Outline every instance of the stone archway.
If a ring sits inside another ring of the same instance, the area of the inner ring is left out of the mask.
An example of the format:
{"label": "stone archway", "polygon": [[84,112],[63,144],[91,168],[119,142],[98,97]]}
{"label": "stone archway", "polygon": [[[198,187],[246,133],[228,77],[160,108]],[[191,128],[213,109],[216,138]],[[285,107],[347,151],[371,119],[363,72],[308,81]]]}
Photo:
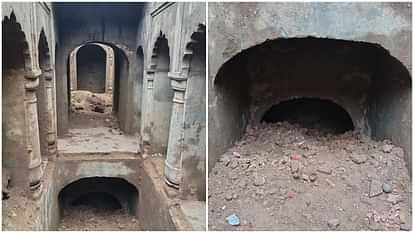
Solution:
{"label": "stone archway", "polygon": [[[206,52],[205,47],[206,43],[205,30],[205,25],[199,24],[197,29],[191,36],[191,42],[187,43],[183,57],[182,65],[180,73],[169,73],[174,91],[172,119],[170,126],[170,135],[166,161],[165,162],[165,176],[167,184],[176,187],[183,182],[187,186],[180,187],[183,197],[201,200],[205,200],[205,121],[205,62]],[[198,180],[193,178],[198,176]]]}
{"label": "stone archway", "polygon": [[2,139],[3,149],[2,153],[4,162],[3,167],[3,174],[10,177],[8,182],[11,187],[19,187],[25,190],[30,190],[32,195],[37,198],[41,194],[42,188],[41,178],[43,174],[40,166],[42,161],[41,154],[39,136],[38,116],[36,91],[38,86],[40,71],[33,70],[29,47],[25,34],[22,30],[20,23],[17,22],[14,13],[11,13],[10,17],[5,17],[2,22],[2,30],[3,34],[8,36],[4,38],[2,45],[2,51],[3,60],[2,85],[2,110],[2,115],[3,135]]}
{"label": "stone archway", "polygon": [[[72,229],[85,228],[77,225],[82,225],[82,223],[74,224],[78,219],[86,225],[87,222],[92,223],[91,219],[80,219],[88,216],[78,216],[77,210],[79,209],[91,217],[96,218],[99,224],[96,229],[109,229],[109,225],[116,229],[118,228],[111,219],[119,217],[119,221],[128,221],[128,226],[128,230],[139,230],[139,226],[138,222],[135,218],[138,214],[138,207],[139,193],[136,187],[125,179],[113,177],[85,177],[72,182],[68,184],[60,190],[58,197],[60,212],[62,217],[61,222],[60,229],[65,230]],[[84,211],[88,209],[91,211]]]}

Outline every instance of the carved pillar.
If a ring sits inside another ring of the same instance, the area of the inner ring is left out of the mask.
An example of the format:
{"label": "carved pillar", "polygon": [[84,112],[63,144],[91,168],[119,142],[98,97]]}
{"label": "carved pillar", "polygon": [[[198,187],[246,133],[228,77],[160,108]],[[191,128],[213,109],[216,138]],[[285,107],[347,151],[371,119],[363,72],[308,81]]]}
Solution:
{"label": "carved pillar", "polygon": [[114,64],[113,53],[111,48],[106,48],[107,57],[106,60],[107,61],[106,68],[106,79],[105,92],[108,93],[112,93],[113,87],[112,88],[113,83],[114,69]]}
{"label": "carved pillar", "polygon": [[41,181],[42,173],[41,165],[42,161],[40,148],[39,131],[38,122],[37,103],[36,90],[39,84],[39,77],[41,73],[40,71],[28,71],[25,76],[25,110],[26,132],[26,140],[27,150],[29,157],[29,185],[32,197],[37,198],[39,197],[42,191],[42,185]]}
{"label": "carved pillar", "polygon": [[147,75],[146,79],[147,83],[147,87],[145,101],[145,111],[143,115],[142,140],[144,153],[148,152],[148,146],[150,145],[151,137],[151,119],[153,108],[153,96],[154,80],[155,70],[151,68],[147,70]]}
{"label": "carved pillar", "polygon": [[167,184],[173,187],[178,188],[181,181],[181,158],[183,138],[184,120],[184,112],[185,94],[187,82],[187,77],[182,75],[179,73],[170,72],[168,75],[171,80],[171,84],[174,91],[173,104],[170,125],[168,147],[167,152],[167,156],[165,162],[165,166],[164,170],[165,180]]}
{"label": "carved pillar", "polygon": [[78,48],[70,54],[69,68],[70,72],[70,77],[69,77],[71,85],[70,88],[71,91],[76,91],[77,89],[77,56]]}
{"label": "carved pillar", "polygon": [[54,120],[55,120],[54,102],[53,93],[53,69],[49,67],[44,72],[45,83],[46,91],[46,98],[48,118],[48,129],[47,137],[48,149],[49,157],[48,159],[53,162],[56,158],[57,154],[57,145],[56,132]]}

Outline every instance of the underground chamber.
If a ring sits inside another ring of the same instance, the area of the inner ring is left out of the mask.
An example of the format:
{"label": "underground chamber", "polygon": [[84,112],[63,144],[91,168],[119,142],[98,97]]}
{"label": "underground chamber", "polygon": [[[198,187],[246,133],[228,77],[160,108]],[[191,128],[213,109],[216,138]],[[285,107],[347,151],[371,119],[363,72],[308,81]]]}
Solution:
{"label": "underground chamber", "polygon": [[59,230],[79,230],[91,228],[99,230],[122,229],[135,230],[139,230],[138,215],[138,190],[132,184],[125,180],[120,178],[98,177],[92,177],[88,178],[83,178],[66,185],[59,193],[58,198],[60,217]]}
{"label": "underground chamber", "polygon": [[[234,230],[223,218],[235,213],[240,220],[239,230],[330,230],[400,229],[408,227],[397,217],[386,218],[386,224],[378,224],[375,220],[377,213],[391,216],[398,203],[399,215],[410,216],[410,182],[409,170],[411,166],[411,78],[407,68],[380,45],[370,43],[309,37],[270,40],[242,51],[221,66],[213,82],[213,99],[214,111],[209,111],[209,129],[211,154],[218,156],[209,175],[209,228],[213,230]],[[336,207],[345,210],[337,212]],[[339,225],[331,224],[340,221]]]}
{"label": "underground chamber", "polygon": [[307,124],[312,127],[312,117],[319,119],[319,124],[341,133],[354,130],[377,140],[389,139],[404,149],[408,158],[410,154],[411,102],[411,77],[406,67],[379,44],[341,40],[308,37],[270,40],[240,52],[221,66],[214,80],[214,89],[217,100],[217,109],[214,114],[221,127],[219,137],[211,138],[222,152],[243,135],[247,126],[282,121]]}

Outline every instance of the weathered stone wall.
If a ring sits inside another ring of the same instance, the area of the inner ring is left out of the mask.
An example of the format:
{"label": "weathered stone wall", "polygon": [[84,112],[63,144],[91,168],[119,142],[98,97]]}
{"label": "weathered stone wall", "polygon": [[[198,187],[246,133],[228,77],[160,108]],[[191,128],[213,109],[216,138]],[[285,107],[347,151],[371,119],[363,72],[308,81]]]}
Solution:
{"label": "weathered stone wall", "polygon": [[[117,159],[111,158],[107,159],[103,159],[98,156],[79,154],[62,157],[47,170],[45,174],[48,181],[39,203],[39,211],[36,215],[32,230],[56,230],[58,226],[62,209],[59,199],[59,195],[64,188],[73,183],[83,179],[94,178],[116,178],[121,179],[133,186],[138,192],[135,213],[140,221],[141,227],[145,230],[176,230],[173,218],[177,221],[184,221],[180,215],[175,215],[170,213],[173,200],[168,197],[164,189],[164,182],[162,178],[162,170],[160,170],[160,161],[156,162],[150,160],[144,161],[134,156],[122,154],[117,154]],[[113,192],[122,199],[124,197],[122,193]],[[86,187],[84,191],[88,191]],[[73,194],[75,196],[80,194]]]}
{"label": "weathered stone wall", "polygon": [[[194,34],[199,33],[201,27],[205,26],[205,3],[153,3],[146,5],[144,12],[144,21],[139,25],[136,44],[143,47],[144,63],[145,70],[144,74],[142,100],[143,104],[141,134],[143,141],[147,141],[154,149],[161,148],[158,152],[166,153],[167,160],[173,163],[173,165],[166,163],[166,166],[172,168],[168,171],[166,170],[167,181],[182,183],[184,173],[197,178],[191,181],[187,180],[181,184],[180,191],[184,191],[183,199],[188,197],[205,199],[205,193],[201,194],[205,188],[205,178],[198,176],[205,173],[205,155],[203,148],[205,144],[205,123],[199,123],[204,119],[196,116],[206,115],[202,112],[198,112],[191,116],[190,111],[197,110],[191,107],[197,105],[201,109],[205,96],[203,92],[188,89],[192,83],[205,83],[200,77],[205,70],[205,66],[198,67],[195,63],[193,67],[194,72],[191,78],[188,73],[189,66],[184,56],[192,56],[193,51],[188,49],[188,45],[196,41],[200,44],[205,44],[205,41],[199,41],[199,38],[194,39]],[[168,72],[168,78],[173,91],[171,111],[167,118],[171,119],[167,129],[157,134],[167,136],[167,148],[163,145],[159,145],[152,140],[155,126],[153,119],[159,114],[158,109],[154,109],[153,104],[157,82],[156,77],[163,72]],[[158,58],[156,41],[162,37],[168,42],[169,65],[167,71],[163,70],[157,71]],[[184,128],[187,128],[187,141],[200,146],[195,151],[191,146],[187,147],[191,155],[181,163],[181,159],[185,150],[185,146],[183,146]],[[205,56],[198,54],[199,58],[198,63],[205,64]],[[196,91],[201,99],[188,100],[189,96],[194,96]],[[181,167],[186,167],[185,171],[181,171]],[[191,189],[193,193],[187,191]]]}
{"label": "weathered stone wall", "polygon": [[[244,93],[249,90],[238,79],[246,75],[237,67],[242,67],[232,59],[244,51],[268,40],[310,37],[345,40],[352,42],[366,42],[380,46],[401,62],[399,67],[394,69],[403,84],[399,85],[395,81],[379,81],[382,80],[392,80],[392,75],[375,75],[377,82],[369,87],[369,95],[376,99],[375,110],[372,104],[367,103],[367,107],[354,111],[348,108],[353,118],[360,126],[369,122],[372,136],[378,139],[389,138],[395,143],[403,147],[407,156],[407,164],[411,164],[411,81],[406,78],[410,76],[405,70],[411,71],[411,3],[209,3],[209,136],[209,168],[213,167],[219,155],[225,151],[231,144],[241,136],[248,121],[252,118],[249,106],[250,99]],[[360,121],[354,112],[366,112],[368,108],[372,111],[376,111],[375,116],[381,116],[373,121],[372,113],[366,122]],[[220,78],[231,78],[235,80],[225,85],[220,85]],[[388,88],[384,83],[394,82],[395,88]],[[268,92],[258,87],[258,91],[264,95]],[[268,62],[269,66],[277,67],[277,63]],[[262,57],[261,63],[267,63],[266,57]],[[286,94],[290,96],[296,96],[294,92]],[[246,60],[245,65],[253,63]],[[300,83],[292,84],[298,87]],[[362,84],[356,87],[363,88]]]}
{"label": "weathered stone wall", "polygon": [[[16,54],[23,57],[18,62],[18,66],[10,69],[7,68],[7,62],[3,62],[3,79],[3,123],[3,170],[10,168],[12,183],[20,185],[25,189],[29,189],[29,181],[33,179],[33,175],[38,178],[41,174],[39,163],[46,152],[45,150],[40,151],[39,126],[39,122],[44,122],[46,116],[42,114],[38,115],[38,103],[45,106],[46,102],[42,100],[38,101],[37,93],[47,93],[45,85],[50,86],[48,98],[54,98],[55,94],[55,75],[53,67],[55,50],[54,51],[55,37],[55,32],[52,23],[54,19],[51,8],[51,4],[45,3],[10,3],[2,3],[2,8],[3,26],[6,21],[13,21],[15,25],[11,26],[18,30],[18,38],[10,34],[3,35],[3,55],[4,60],[15,60],[10,57]],[[49,65],[41,70],[39,63],[39,42],[42,31],[46,44],[50,47],[46,48],[50,56],[48,61]],[[47,126],[51,141],[56,135],[53,131],[56,121],[52,118],[46,120],[51,121]],[[19,43],[15,47],[9,48],[15,51],[6,51],[9,45],[7,38],[15,41],[11,43]],[[41,106],[50,110],[53,115],[55,110],[53,103],[47,107]],[[45,84],[43,79],[51,77],[49,81]],[[41,134],[42,139],[46,142],[45,134]],[[44,85],[38,85],[41,78]],[[39,95],[41,99],[46,95]]]}

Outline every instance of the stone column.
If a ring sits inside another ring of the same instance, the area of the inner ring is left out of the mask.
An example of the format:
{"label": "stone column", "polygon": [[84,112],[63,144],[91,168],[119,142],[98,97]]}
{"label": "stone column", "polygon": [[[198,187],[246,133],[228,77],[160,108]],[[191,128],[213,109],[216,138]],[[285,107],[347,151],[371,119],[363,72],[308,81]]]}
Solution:
{"label": "stone column", "polygon": [[36,90],[39,84],[39,77],[41,73],[40,71],[28,71],[25,76],[25,110],[26,132],[26,140],[27,150],[29,157],[29,166],[28,164],[29,172],[29,185],[32,197],[36,198],[40,197],[42,190],[42,182],[41,184],[42,170],[41,165],[42,161],[40,148],[39,131],[38,122],[37,103]]}
{"label": "stone column", "polygon": [[147,70],[146,80],[147,84],[146,87],[147,87],[145,99],[145,112],[143,113],[143,117],[142,122],[143,120],[142,135],[142,150],[143,148],[145,154],[149,153],[148,152],[149,147],[151,139],[151,132],[152,128],[151,123],[151,119],[153,108],[153,96],[154,80],[155,70],[151,68]]}
{"label": "stone column", "polygon": [[105,92],[108,93],[112,93],[113,87],[112,88],[113,83],[114,69],[114,64],[113,53],[111,48],[106,48],[107,57],[106,62],[107,60],[106,67],[106,83]]}
{"label": "stone column", "polygon": [[53,69],[50,67],[44,71],[45,84],[46,90],[46,96],[48,119],[48,129],[47,137],[48,149],[49,157],[48,159],[53,162],[56,158],[57,154],[57,144],[56,133],[55,124],[54,120],[55,120],[54,102],[53,93],[54,93],[53,88]]}
{"label": "stone column", "polygon": [[180,73],[171,72],[167,74],[171,80],[171,84],[174,91],[173,104],[170,125],[168,146],[164,172],[165,178],[166,183],[171,186],[177,188],[181,181],[181,158],[183,138],[184,120],[184,112],[185,94],[187,82],[187,77],[180,74]]}
{"label": "stone column", "polygon": [[70,71],[69,73],[70,77],[69,77],[71,85],[70,88],[71,91],[76,91],[77,89],[77,53],[79,49],[77,48],[70,54],[69,67]]}

